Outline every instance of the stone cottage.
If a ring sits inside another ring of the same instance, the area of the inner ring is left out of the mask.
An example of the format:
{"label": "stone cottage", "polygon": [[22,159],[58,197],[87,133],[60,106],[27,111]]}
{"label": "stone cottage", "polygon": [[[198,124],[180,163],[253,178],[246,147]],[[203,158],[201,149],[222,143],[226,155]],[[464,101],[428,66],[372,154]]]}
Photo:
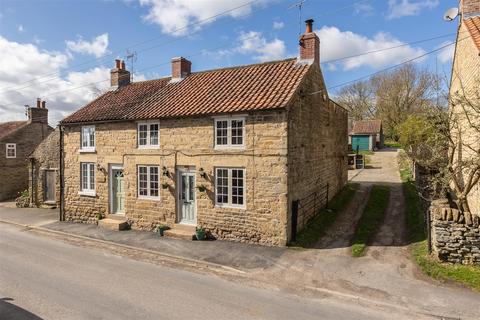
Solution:
{"label": "stone cottage", "polygon": [[29,187],[30,205],[53,208],[60,206],[60,131],[58,127],[46,137],[35,149],[29,157]]}
{"label": "stone cottage", "polygon": [[[151,230],[162,223],[172,227],[171,234],[186,232],[192,235],[196,227],[202,227],[215,238],[271,245],[285,245],[290,241],[292,233],[292,202],[328,188],[327,197],[331,199],[347,183],[347,111],[329,99],[319,64],[319,39],[312,30],[312,20],[308,20],[306,32],[300,37],[300,58],[205,71],[191,72],[191,62],[182,57],[172,59],[172,75],[161,79],[130,83],[130,75],[123,62],[118,60],[111,72],[111,90],[64,119],[61,124],[64,176],[62,216],[65,220],[95,223],[100,215],[120,227],[126,221],[132,228]],[[295,231],[302,229],[303,212],[295,212]]]}
{"label": "stone cottage", "polygon": [[[460,17],[453,63],[450,87],[450,109],[452,113],[451,122],[452,137],[455,141],[457,147],[450,150],[454,156],[454,161],[466,161],[467,167],[469,162],[474,162],[480,158],[480,27],[480,0],[461,0],[460,5]],[[480,265],[480,181],[476,183],[468,183],[473,186],[467,198],[470,211],[461,211],[456,208],[452,208],[449,200],[445,199],[435,200],[430,207],[431,237],[432,253],[442,261],[456,263]],[[465,165],[461,162],[462,172],[459,180],[467,181],[468,177],[473,170],[469,169],[464,169]],[[477,171],[473,179],[480,179],[480,171]]]}
{"label": "stone cottage", "polygon": [[2,152],[0,156],[0,182],[0,201],[15,198],[22,191],[28,189],[28,157],[40,143],[53,129],[48,124],[48,110],[45,106],[45,102],[38,99],[35,107],[28,107],[27,110],[28,121],[16,121],[0,123],[0,148]]}
{"label": "stone cottage", "polygon": [[[459,161],[467,159],[480,159],[480,49],[480,1],[476,0],[462,0],[460,3],[460,21],[457,36],[450,87],[450,97],[453,102],[450,107],[452,111],[458,115],[458,124],[452,124],[454,130],[460,130],[463,142],[463,146],[457,148],[455,155],[455,159]],[[480,182],[477,182],[468,195],[468,203],[472,214],[480,216]],[[477,172],[477,177],[480,178],[480,172]],[[465,174],[464,179],[469,179]]]}

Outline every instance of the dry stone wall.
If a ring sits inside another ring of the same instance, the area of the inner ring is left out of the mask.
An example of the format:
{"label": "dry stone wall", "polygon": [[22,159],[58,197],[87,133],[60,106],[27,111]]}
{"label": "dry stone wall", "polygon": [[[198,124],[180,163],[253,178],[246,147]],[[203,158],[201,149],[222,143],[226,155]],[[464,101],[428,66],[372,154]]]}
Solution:
{"label": "dry stone wall", "polygon": [[439,204],[433,203],[430,209],[432,244],[432,252],[442,261],[454,263],[469,264],[480,264],[480,221],[479,217],[468,212],[463,213],[455,209]]}

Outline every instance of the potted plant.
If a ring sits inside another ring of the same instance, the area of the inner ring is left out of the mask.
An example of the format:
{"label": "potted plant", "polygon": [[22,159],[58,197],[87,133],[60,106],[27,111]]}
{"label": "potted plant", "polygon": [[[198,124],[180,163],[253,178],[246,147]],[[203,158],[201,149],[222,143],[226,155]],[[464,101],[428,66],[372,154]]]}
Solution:
{"label": "potted plant", "polygon": [[197,189],[201,192],[205,192],[206,190],[206,186],[202,184],[198,186],[197,185]]}
{"label": "potted plant", "polygon": [[163,182],[165,183],[162,183],[162,188],[164,189],[168,189],[169,185],[167,182]]}
{"label": "potted plant", "polygon": [[158,232],[160,236],[164,236],[164,231],[169,229],[171,228],[166,225],[159,225],[157,228],[157,232]]}
{"label": "potted plant", "polygon": [[196,228],[196,236],[197,240],[202,241],[203,239],[204,241],[206,237],[206,233],[205,229],[204,229],[200,227],[201,228]]}
{"label": "potted plant", "polygon": [[98,213],[97,216],[97,220],[102,220],[103,219],[103,215],[100,213]]}

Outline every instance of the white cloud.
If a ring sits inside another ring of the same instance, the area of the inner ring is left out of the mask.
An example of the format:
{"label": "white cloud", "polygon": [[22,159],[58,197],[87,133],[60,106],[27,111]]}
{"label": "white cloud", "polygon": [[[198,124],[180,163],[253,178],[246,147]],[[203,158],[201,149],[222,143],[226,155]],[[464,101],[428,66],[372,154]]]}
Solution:
{"label": "white cloud", "polygon": [[[25,120],[24,109],[25,104],[34,105],[37,97],[43,98],[47,102],[50,124],[54,125],[64,117],[93,99],[99,92],[109,88],[109,69],[104,67],[97,67],[84,72],[68,72],[62,77],[56,77],[68,67],[69,58],[67,54],[40,50],[36,45],[13,42],[0,36],[0,52],[2,52],[2,59],[0,59],[0,107],[1,121],[18,120]],[[83,87],[78,89],[70,90],[78,87]]]}
{"label": "white cloud", "polygon": [[284,27],[284,23],[280,21],[280,22],[275,21],[274,23],[273,21],[273,29],[276,30],[282,29]]}
{"label": "white cloud", "polygon": [[74,52],[93,55],[98,58],[104,55],[107,51],[108,46],[109,42],[109,37],[107,32],[96,37],[90,42],[83,40],[80,36],[77,41],[69,41],[71,40],[66,41],[67,48],[71,51]]}
{"label": "white cloud", "polygon": [[388,0],[388,10],[387,19],[391,19],[400,18],[405,16],[409,16],[418,15],[424,9],[431,9],[437,7],[439,4],[439,0],[424,0],[420,1],[406,0]]}
{"label": "white cloud", "polygon": [[[453,60],[454,53],[455,49],[455,46],[453,45],[448,45],[448,46],[441,50],[440,51],[438,55],[438,59],[443,63],[447,63]],[[443,42],[440,46],[436,47],[439,48],[445,46],[452,42],[447,41],[445,42]]]}
{"label": "white cloud", "polygon": [[17,29],[18,33],[23,33],[25,30],[22,24],[21,24],[17,26]]}
{"label": "white cloud", "polygon": [[242,32],[238,38],[240,45],[234,51],[244,54],[251,54],[255,60],[261,61],[261,62],[280,59],[285,58],[286,54],[286,47],[283,41],[276,38],[269,42],[264,38],[260,32],[252,31],[248,32]]}
{"label": "white cloud", "polygon": [[[221,16],[213,17],[225,11],[240,7],[237,9],[233,10],[222,16],[227,16],[238,18],[250,13],[254,4],[244,0],[231,0],[227,1],[223,0],[198,1],[186,0],[139,0],[140,4],[149,8],[149,13],[143,18],[147,21],[159,25],[163,33],[179,36],[187,34],[193,30],[199,30],[201,26],[212,22],[221,17]],[[256,5],[266,2],[267,0],[256,2]],[[194,26],[187,27],[185,26],[195,24]],[[207,18],[214,17],[211,19]]]}
{"label": "white cloud", "polygon": [[[342,31],[335,27],[324,26],[319,30],[315,31],[320,39],[320,57],[323,62],[376,50],[402,45],[404,45],[404,43],[388,34],[381,32],[371,38],[348,31]],[[344,71],[365,66],[376,68],[384,67],[410,59],[425,53],[424,49],[412,47],[408,45],[398,48],[364,55],[348,59],[333,63],[337,66],[329,66],[330,70],[340,65]]]}
{"label": "white cloud", "polygon": [[364,16],[370,16],[374,14],[374,7],[369,3],[363,3],[362,2],[354,4],[354,9],[356,14],[360,14]]}

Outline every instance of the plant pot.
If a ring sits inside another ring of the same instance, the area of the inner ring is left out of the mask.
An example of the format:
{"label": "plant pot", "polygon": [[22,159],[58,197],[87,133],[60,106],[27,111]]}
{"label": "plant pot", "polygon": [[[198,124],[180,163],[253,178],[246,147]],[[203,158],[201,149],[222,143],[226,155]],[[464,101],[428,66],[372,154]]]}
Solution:
{"label": "plant pot", "polygon": [[205,230],[201,229],[200,230],[196,230],[196,236],[197,240],[201,241],[206,239],[206,234]]}
{"label": "plant pot", "polygon": [[163,237],[164,235],[164,233],[165,229],[161,228],[159,228],[158,231],[159,235]]}

